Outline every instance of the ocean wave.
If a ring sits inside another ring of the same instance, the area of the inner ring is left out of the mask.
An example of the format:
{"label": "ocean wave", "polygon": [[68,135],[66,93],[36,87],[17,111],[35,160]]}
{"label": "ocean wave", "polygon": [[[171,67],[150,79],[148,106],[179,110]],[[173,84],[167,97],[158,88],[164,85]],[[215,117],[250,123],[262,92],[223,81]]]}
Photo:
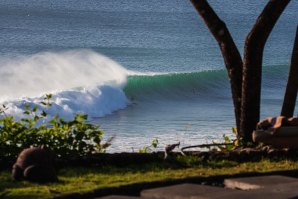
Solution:
{"label": "ocean wave", "polygon": [[32,55],[15,57],[14,59],[5,60],[0,62],[0,85],[1,101],[15,99],[22,97],[37,97],[44,93],[67,90],[78,87],[83,87],[103,85],[111,85],[119,87],[123,87],[125,85],[128,73],[126,69],[114,61],[100,54],[90,50],[83,49],[81,50],[74,50],[59,52],[44,52]]}
{"label": "ocean wave", "polygon": [[[217,70],[210,70],[181,73],[135,73],[128,76],[127,84],[124,88],[125,93],[129,99],[140,101],[146,100],[145,101],[177,99],[198,99],[216,100],[220,98],[225,99],[230,99],[231,95],[229,81],[226,69],[219,69]],[[263,75],[263,88],[262,92],[264,96],[268,98],[268,96],[275,98],[280,98],[280,94],[284,88],[287,78],[288,65],[276,65],[274,66],[264,66]]]}
{"label": "ocean wave", "polygon": [[37,106],[39,111],[44,110],[48,114],[48,118],[44,119],[49,119],[57,114],[67,120],[71,119],[76,113],[88,114],[90,120],[93,117],[101,117],[110,114],[114,111],[125,108],[129,103],[122,89],[112,86],[104,85],[100,86],[86,88],[82,89],[76,89],[54,93],[52,98],[49,101],[53,104],[50,106],[44,106],[39,102],[42,102],[44,97],[28,98],[24,98],[17,100],[10,101],[6,103],[7,108],[6,114],[12,115],[19,119],[23,116],[24,106],[28,105],[32,108]]}
{"label": "ocean wave", "polygon": [[129,99],[138,100],[170,99],[175,99],[188,98],[200,96],[201,97],[205,97],[225,94],[221,91],[228,89],[228,85],[227,78],[225,70],[210,70],[206,71],[197,72],[181,73],[169,73],[145,74],[133,75],[129,76],[126,86],[124,88],[125,93]]}
{"label": "ocean wave", "polygon": [[[112,60],[98,53],[88,50],[71,50],[73,51],[60,52],[56,53],[50,52],[41,53],[25,57],[19,57],[11,61],[2,62],[0,68],[0,92],[2,93],[0,103],[4,104],[8,107],[7,114],[13,115],[18,118],[21,117],[24,110],[24,105],[27,104],[32,107],[37,106],[49,113],[49,117],[58,114],[66,119],[70,118],[77,113],[83,113],[87,114],[91,117],[102,117],[124,108],[130,104],[145,101],[150,101],[152,102],[170,100],[212,100],[225,99],[230,100],[231,96],[229,83],[226,70],[209,70],[196,72],[174,73],[144,73],[136,71],[129,71]],[[269,66],[264,68],[264,85],[266,95],[273,99],[276,94],[276,90],[285,84],[280,82],[286,80],[286,66]],[[53,104],[50,108],[40,106],[40,103],[45,93],[52,93],[53,97],[51,100]]]}
{"label": "ocean wave", "polygon": [[50,100],[53,102],[53,106],[48,109],[45,107],[40,107],[52,115],[58,114],[66,119],[71,117],[76,113],[85,113],[94,117],[100,117],[112,113],[111,112],[127,107],[128,101],[122,89],[126,85],[127,76],[129,71],[112,60],[98,53],[88,50],[73,50],[62,52],[46,52],[28,56],[22,56],[1,63],[0,70],[0,90],[1,96],[0,103],[5,104],[9,109],[5,112],[16,117],[21,117],[25,103],[32,107],[40,106],[40,102],[46,93],[52,93],[54,97]]}

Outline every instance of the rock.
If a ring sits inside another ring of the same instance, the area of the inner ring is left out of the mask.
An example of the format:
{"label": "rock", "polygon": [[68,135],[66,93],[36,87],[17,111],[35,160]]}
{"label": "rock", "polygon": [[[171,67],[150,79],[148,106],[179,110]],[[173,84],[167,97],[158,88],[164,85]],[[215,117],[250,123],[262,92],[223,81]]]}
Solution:
{"label": "rock", "polygon": [[57,177],[55,168],[54,163],[55,158],[52,152],[51,151],[46,149],[42,146],[43,147],[33,147],[25,149],[20,153],[15,164],[13,165],[12,172],[12,176],[14,180],[26,180],[34,182],[41,182],[39,183],[57,181]]}

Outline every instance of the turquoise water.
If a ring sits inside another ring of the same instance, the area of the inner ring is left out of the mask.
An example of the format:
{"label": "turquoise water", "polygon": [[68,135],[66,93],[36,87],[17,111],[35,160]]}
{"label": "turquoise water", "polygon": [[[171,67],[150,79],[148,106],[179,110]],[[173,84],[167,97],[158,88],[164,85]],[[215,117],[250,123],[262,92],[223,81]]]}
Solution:
{"label": "turquoise water", "polygon": [[[54,92],[54,109],[51,113],[58,112],[66,118],[77,112],[84,112],[90,114],[90,121],[101,125],[107,136],[117,136],[110,151],[127,151],[136,150],[151,142],[154,137],[158,137],[161,142],[160,146],[178,141],[185,145],[210,142],[221,138],[223,133],[231,134],[231,128],[235,126],[229,85],[222,58],[216,42],[188,0],[124,0],[84,0],[47,1],[43,0],[1,0],[0,5],[0,88],[2,102],[10,105],[10,114],[19,115],[23,103],[36,104],[43,93]],[[281,105],[298,17],[296,13],[298,9],[298,1],[292,1],[279,20],[267,42],[264,55],[264,66],[262,108],[262,117],[279,114]],[[222,1],[210,0],[210,3],[226,23],[232,34],[238,47],[242,52],[244,39],[267,1],[235,0],[226,0],[223,6]]]}

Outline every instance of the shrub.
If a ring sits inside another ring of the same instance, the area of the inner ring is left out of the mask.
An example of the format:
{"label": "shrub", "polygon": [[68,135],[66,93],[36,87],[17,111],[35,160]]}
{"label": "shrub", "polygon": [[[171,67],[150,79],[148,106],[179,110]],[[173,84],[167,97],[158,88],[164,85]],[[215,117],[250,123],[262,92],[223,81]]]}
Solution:
{"label": "shrub", "polygon": [[149,153],[153,152],[157,149],[158,143],[159,143],[158,138],[154,138],[151,143],[151,145],[147,146],[142,147],[144,148],[139,149],[139,153]]}
{"label": "shrub", "polygon": [[[39,146],[43,145],[47,148],[51,149],[58,157],[75,156],[82,156],[97,153],[104,152],[109,145],[111,140],[107,143],[101,144],[103,132],[98,125],[91,124],[86,122],[88,117],[86,114],[76,114],[70,121],[66,121],[58,115],[56,115],[46,120],[47,114],[44,110],[39,110],[38,106],[31,107],[25,104],[24,109],[23,116],[20,120],[16,120],[13,116],[6,115],[5,111],[7,108],[4,104],[0,111],[1,116],[0,121],[0,158],[7,159],[16,158],[20,151],[31,146]],[[50,94],[45,96],[44,100],[40,102],[41,106],[46,107],[51,106],[50,100],[52,96]]]}

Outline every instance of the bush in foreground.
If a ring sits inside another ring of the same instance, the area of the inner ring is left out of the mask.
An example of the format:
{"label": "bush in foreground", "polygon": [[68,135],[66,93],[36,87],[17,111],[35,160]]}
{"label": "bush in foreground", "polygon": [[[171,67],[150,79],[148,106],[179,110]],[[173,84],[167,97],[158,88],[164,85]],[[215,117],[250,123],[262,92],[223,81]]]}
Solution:
{"label": "bush in foreground", "polygon": [[[88,116],[84,114],[76,114],[71,120],[66,121],[58,115],[56,115],[49,119],[44,119],[47,117],[47,113],[43,110],[39,110],[38,106],[31,107],[25,104],[24,109],[23,116],[19,121],[12,116],[6,115],[5,110],[7,109],[4,104],[0,112],[2,117],[0,119],[0,158],[6,160],[15,159],[22,149],[32,146],[39,146],[43,145],[47,148],[51,149],[58,157],[75,156],[82,156],[97,153],[104,152],[106,148],[111,144],[109,143],[101,144],[103,132],[97,125],[87,123]],[[50,107],[51,105],[50,100],[52,96],[50,94],[45,96],[44,100],[40,102],[40,107]]]}

